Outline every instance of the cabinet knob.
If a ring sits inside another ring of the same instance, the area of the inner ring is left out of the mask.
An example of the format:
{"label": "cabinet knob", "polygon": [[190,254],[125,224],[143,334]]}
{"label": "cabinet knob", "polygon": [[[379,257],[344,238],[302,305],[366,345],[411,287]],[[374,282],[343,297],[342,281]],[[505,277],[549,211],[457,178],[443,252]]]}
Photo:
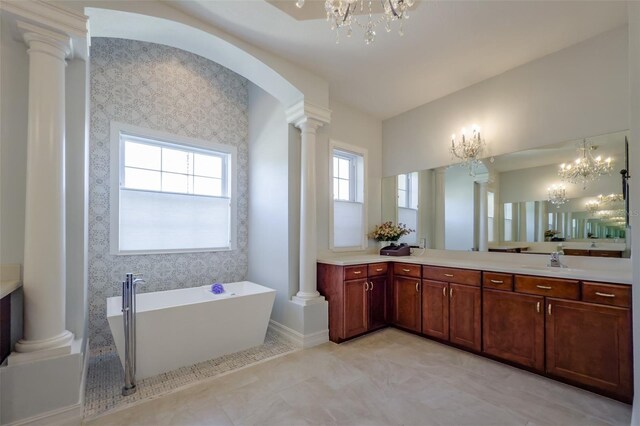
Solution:
{"label": "cabinet knob", "polygon": [[552,306],[549,302],[548,307],[548,314],[551,315],[552,315]]}
{"label": "cabinet knob", "polygon": [[412,270],[405,268],[403,268],[402,271],[406,272],[410,272]]}
{"label": "cabinet knob", "polygon": [[540,312],[541,303],[539,300],[536,304],[536,309],[539,314]]}
{"label": "cabinet knob", "polygon": [[419,282],[416,282],[415,289],[416,287],[416,292],[419,292]]}
{"label": "cabinet knob", "polygon": [[613,298],[616,296],[613,294],[607,293],[595,292],[596,295],[609,298]]}
{"label": "cabinet knob", "polygon": [[537,288],[545,290],[550,290],[553,288],[550,286],[536,285]]}
{"label": "cabinet knob", "polygon": [[505,282],[501,280],[498,280],[490,279],[491,284],[492,283],[498,284],[502,284]]}
{"label": "cabinet knob", "polygon": [[444,276],[447,277],[451,278],[454,277],[454,274],[451,274],[445,273]]}
{"label": "cabinet knob", "polygon": [[450,287],[449,292],[449,297],[452,298],[453,296],[453,289],[454,288]]}
{"label": "cabinet knob", "polygon": [[374,282],[372,280],[370,283],[370,289],[368,290],[373,290],[374,286]]}
{"label": "cabinet knob", "polygon": [[377,267],[376,272],[380,272],[383,271],[383,268],[378,268]]}
{"label": "cabinet knob", "polygon": [[354,275],[360,275],[362,272],[363,271],[354,271]]}
{"label": "cabinet knob", "polygon": [[446,297],[446,287],[443,287],[443,297]]}
{"label": "cabinet knob", "polygon": [[364,286],[365,284],[365,291],[368,291],[369,289],[369,283],[365,281]]}

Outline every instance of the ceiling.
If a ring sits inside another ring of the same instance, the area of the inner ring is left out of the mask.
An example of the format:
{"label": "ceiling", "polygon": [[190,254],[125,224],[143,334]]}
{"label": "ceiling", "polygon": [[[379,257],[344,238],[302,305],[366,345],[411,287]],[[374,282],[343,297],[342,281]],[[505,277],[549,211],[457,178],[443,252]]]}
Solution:
{"label": "ceiling", "polygon": [[324,78],[329,82],[331,98],[353,106],[381,119],[386,119],[597,35],[624,25],[628,22],[626,2],[608,1],[422,1],[413,10],[406,24],[404,38],[395,31],[387,34],[382,27],[378,27],[376,42],[365,46],[361,29],[355,29],[352,38],[343,37],[338,45],[322,12],[323,0],[307,0],[302,11],[294,7],[295,0],[171,0],[169,4],[256,46],[274,53]]}

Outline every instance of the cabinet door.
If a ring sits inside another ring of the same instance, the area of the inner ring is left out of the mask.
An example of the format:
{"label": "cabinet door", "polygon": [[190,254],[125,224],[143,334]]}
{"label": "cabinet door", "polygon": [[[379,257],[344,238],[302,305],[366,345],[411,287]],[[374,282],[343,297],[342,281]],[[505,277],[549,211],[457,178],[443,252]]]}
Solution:
{"label": "cabinet door", "polygon": [[422,280],[422,332],[427,335],[446,340],[449,340],[449,303],[448,286],[446,282],[435,281],[431,280]]}
{"label": "cabinet door", "polygon": [[395,325],[413,331],[419,332],[421,327],[421,322],[420,318],[421,314],[420,305],[421,300],[420,295],[420,280],[416,278],[411,278],[395,277],[393,284],[393,296],[394,312],[393,321]]}
{"label": "cabinet door", "polygon": [[377,329],[386,325],[387,323],[387,279],[385,275],[381,277],[373,278],[369,278],[370,286],[368,305],[369,313],[369,330]]}
{"label": "cabinet door", "polygon": [[356,280],[344,281],[344,330],[343,334],[345,339],[366,332],[368,327],[367,298],[368,294],[366,288],[368,284],[366,279]]}
{"label": "cabinet door", "polygon": [[528,367],[541,371],[544,371],[544,298],[540,296],[527,295],[495,290],[483,289],[483,352]]}
{"label": "cabinet door", "polygon": [[478,287],[449,283],[449,315],[449,338],[450,342],[462,346],[478,351],[481,351],[481,289]]}
{"label": "cabinet door", "polygon": [[615,395],[628,401],[632,399],[631,328],[630,309],[582,302],[553,299],[547,299],[546,314],[546,365],[547,373],[598,389]]}

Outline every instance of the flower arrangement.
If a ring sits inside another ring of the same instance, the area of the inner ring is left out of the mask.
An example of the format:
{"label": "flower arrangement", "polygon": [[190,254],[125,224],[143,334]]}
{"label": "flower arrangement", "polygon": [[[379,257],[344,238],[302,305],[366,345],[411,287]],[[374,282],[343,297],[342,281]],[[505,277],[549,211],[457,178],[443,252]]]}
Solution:
{"label": "flower arrangement", "polygon": [[545,241],[550,241],[558,232],[558,231],[550,229],[549,229],[545,231],[544,234]]}
{"label": "flower arrangement", "polygon": [[400,223],[395,226],[391,220],[380,225],[376,225],[373,231],[369,235],[369,237],[374,239],[377,241],[398,241],[402,236],[410,234],[411,232],[415,232],[415,230],[410,229],[404,224]]}

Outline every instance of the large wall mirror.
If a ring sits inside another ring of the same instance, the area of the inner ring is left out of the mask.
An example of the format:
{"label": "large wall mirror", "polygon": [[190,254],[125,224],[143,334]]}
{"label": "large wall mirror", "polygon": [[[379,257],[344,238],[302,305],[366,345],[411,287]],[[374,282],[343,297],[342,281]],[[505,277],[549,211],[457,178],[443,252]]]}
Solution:
{"label": "large wall mirror", "polygon": [[[621,171],[627,169],[626,148],[628,132],[623,131],[484,159],[474,172],[460,165],[411,172],[383,179],[382,209],[383,219],[406,224],[416,232],[402,238],[403,242],[439,249],[521,252],[546,254],[560,250],[569,255],[581,255],[615,257],[629,257],[630,249],[627,240],[627,219]],[[600,162],[601,170],[593,176],[577,172],[586,155]],[[561,177],[562,163],[566,174]]]}

